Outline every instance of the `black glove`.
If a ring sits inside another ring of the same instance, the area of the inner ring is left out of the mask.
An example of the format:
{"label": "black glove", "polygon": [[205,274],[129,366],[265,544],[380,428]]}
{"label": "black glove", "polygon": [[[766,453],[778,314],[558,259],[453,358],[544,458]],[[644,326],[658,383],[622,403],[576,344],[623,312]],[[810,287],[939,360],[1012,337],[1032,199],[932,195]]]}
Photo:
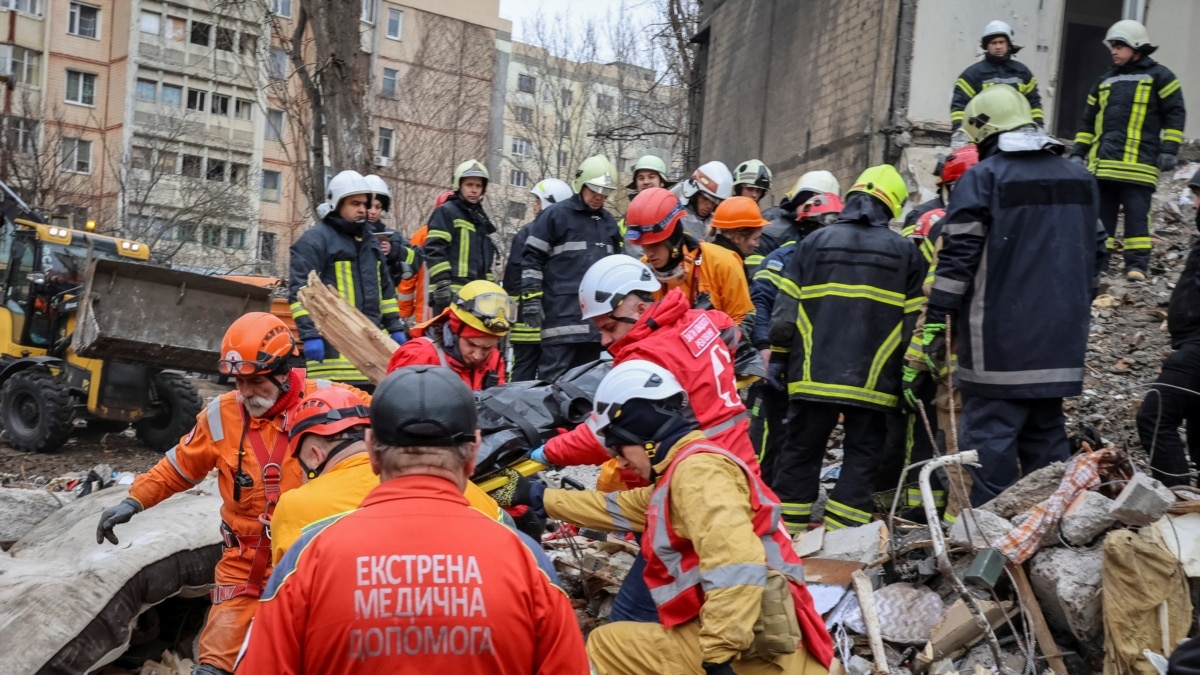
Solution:
{"label": "black glove", "polygon": [[125,523],[142,510],[142,506],[137,500],[127,497],[118,504],[103,511],[96,533],[97,544],[102,544],[105,539],[114,545],[120,543],[113,530],[116,525]]}
{"label": "black glove", "polygon": [[776,390],[782,392],[787,392],[788,376],[788,366],[787,355],[775,351],[772,355],[768,375],[768,384]]}
{"label": "black glove", "polygon": [[736,672],[732,668],[729,661],[722,663],[718,663],[704,662],[702,665],[705,675],[736,675]]}
{"label": "black glove", "polygon": [[431,294],[431,304],[436,307],[443,309],[450,306],[453,301],[453,294],[450,280],[442,280],[435,283],[434,289]]}
{"label": "black glove", "polygon": [[544,320],[544,312],[541,299],[539,298],[526,299],[522,303],[522,315],[525,324],[531,328],[538,329],[542,327]]}
{"label": "black glove", "polygon": [[1176,168],[1178,161],[1177,155],[1170,153],[1159,153],[1157,160],[1158,169],[1162,172],[1167,172],[1172,171]]}

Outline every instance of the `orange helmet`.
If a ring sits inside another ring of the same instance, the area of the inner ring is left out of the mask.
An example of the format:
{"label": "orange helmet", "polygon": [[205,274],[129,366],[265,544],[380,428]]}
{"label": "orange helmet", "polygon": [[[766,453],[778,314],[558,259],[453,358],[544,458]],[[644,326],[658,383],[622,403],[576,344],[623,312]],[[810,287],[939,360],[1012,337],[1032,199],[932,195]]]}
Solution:
{"label": "orange helmet", "polygon": [[959,180],[966,171],[979,162],[978,147],[972,143],[956,149],[946,158],[938,181],[939,185],[951,184]]}
{"label": "orange helmet", "polygon": [[[303,399],[295,408],[287,413],[283,427],[289,438],[289,453],[294,455],[298,451],[302,437],[306,434],[316,434],[323,437],[330,437],[353,427],[370,425],[368,405],[359,397],[345,388],[329,387],[317,390]],[[309,478],[316,477],[310,469]],[[317,475],[322,467],[317,467]]]}
{"label": "orange helmet", "polygon": [[749,197],[736,196],[722,201],[715,210],[711,222],[711,227],[720,230],[733,230],[747,228],[761,228],[768,224],[763,218],[757,202]]}
{"label": "orange helmet", "polygon": [[296,354],[296,346],[289,328],[277,317],[267,312],[250,312],[237,319],[228,329],[222,341],[221,357],[218,363],[218,371],[224,375],[243,376],[280,373],[290,368],[290,358]]}
{"label": "orange helmet", "polygon": [[633,244],[644,245],[657,243],[667,240],[676,228],[685,213],[684,206],[675,195],[665,188],[649,188],[638,193],[630,203],[625,219],[626,229],[625,239]]}
{"label": "orange helmet", "polygon": [[844,208],[843,202],[836,193],[827,192],[813,196],[797,209],[796,221],[810,220],[818,222],[822,225],[832,223]]}

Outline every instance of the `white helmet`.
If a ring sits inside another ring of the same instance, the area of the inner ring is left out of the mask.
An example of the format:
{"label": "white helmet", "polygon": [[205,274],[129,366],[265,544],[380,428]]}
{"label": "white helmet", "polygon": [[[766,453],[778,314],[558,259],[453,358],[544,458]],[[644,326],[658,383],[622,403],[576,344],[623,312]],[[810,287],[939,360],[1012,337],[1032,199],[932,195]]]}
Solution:
{"label": "white helmet", "polygon": [[1006,37],[1011,48],[1013,46],[1014,34],[1013,30],[1009,24],[1003,21],[997,20],[993,20],[987,24],[981,38],[981,48],[986,49],[989,42],[994,38],[1000,36]]}
{"label": "white helmet", "polygon": [[702,165],[684,182],[682,190],[684,201],[690,200],[694,196],[701,191],[718,203],[732,196],[733,182],[732,174],[726,165],[719,161],[711,161]]}
{"label": "white helmet", "polygon": [[580,283],[579,298],[582,318],[586,320],[609,314],[620,304],[629,293],[636,291],[652,293],[661,289],[661,285],[646,264],[630,256],[623,254],[613,254],[599,260],[589,267]]}
{"label": "white helmet", "polygon": [[333,207],[327,202],[322,202],[316,206],[316,213],[319,220],[323,220],[329,213],[333,211]]}
{"label": "white helmet", "polygon": [[1111,49],[1114,42],[1126,45],[1147,55],[1154,51],[1158,48],[1150,44],[1148,33],[1144,25],[1134,20],[1124,20],[1114,23],[1108,30],[1103,43]]}
{"label": "white helmet", "polygon": [[545,179],[536,184],[529,192],[537,196],[541,203],[543,209],[547,207],[551,204],[561,202],[571,198],[574,193],[569,184],[559,179],[552,178]]}
{"label": "white helmet", "polygon": [[372,190],[376,199],[380,200],[383,205],[383,211],[387,213],[390,209],[391,199],[392,198],[390,190],[383,178],[375,174],[371,174],[364,177],[368,185]]}
{"label": "white helmet", "polygon": [[841,194],[840,183],[831,172],[824,170],[808,171],[801,176],[785,194],[785,201],[793,201],[802,193],[807,192],[813,195],[826,193]]}
{"label": "white helmet", "polygon": [[348,196],[362,194],[370,195],[374,192],[366,178],[356,171],[346,170],[340,172],[330,179],[327,190],[327,201],[334,210],[340,207],[342,199]]}
{"label": "white helmet", "polygon": [[619,417],[622,406],[632,400],[664,401],[685,392],[671,372],[661,366],[649,361],[634,359],[617,365],[606,375],[598,386],[594,397],[595,429],[598,434],[612,424],[614,418]]}

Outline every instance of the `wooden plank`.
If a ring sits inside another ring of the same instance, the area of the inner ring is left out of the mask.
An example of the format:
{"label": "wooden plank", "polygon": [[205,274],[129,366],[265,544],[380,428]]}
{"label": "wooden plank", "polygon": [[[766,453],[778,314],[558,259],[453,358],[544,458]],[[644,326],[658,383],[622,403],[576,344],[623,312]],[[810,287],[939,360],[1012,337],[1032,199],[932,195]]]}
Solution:
{"label": "wooden plank", "polygon": [[1039,646],[1051,670],[1058,675],[1064,675],[1068,672],[1058,646],[1054,640],[1040,606],[1037,601],[1023,565],[1009,562],[1008,567],[1013,577],[1018,595],[1030,619]]}
{"label": "wooden plank", "polygon": [[307,310],[321,336],[348,360],[375,385],[384,378],[388,361],[399,345],[355,308],[347,304],[334,289],[323,284],[316,272],[309,272],[308,285],[298,291],[298,299]]}
{"label": "wooden plank", "polygon": [[852,574],[852,583],[858,598],[877,673],[886,674],[890,672],[886,657],[878,614],[873,595],[871,583],[865,573],[860,570],[855,570]]}

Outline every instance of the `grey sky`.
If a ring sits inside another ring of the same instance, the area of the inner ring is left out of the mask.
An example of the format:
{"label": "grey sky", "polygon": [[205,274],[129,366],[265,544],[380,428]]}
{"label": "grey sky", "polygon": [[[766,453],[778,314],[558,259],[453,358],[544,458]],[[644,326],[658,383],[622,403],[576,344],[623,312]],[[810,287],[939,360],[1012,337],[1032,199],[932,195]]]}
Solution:
{"label": "grey sky", "polygon": [[624,4],[625,10],[637,17],[643,17],[643,22],[654,16],[653,0],[583,0],[500,0],[500,17],[513,21],[513,39],[520,41],[526,40],[524,34],[528,24],[540,15],[552,16],[565,12],[570,12],[571,16],[579,19],[581,24],[590,19],[601,21],[619,12]]}

